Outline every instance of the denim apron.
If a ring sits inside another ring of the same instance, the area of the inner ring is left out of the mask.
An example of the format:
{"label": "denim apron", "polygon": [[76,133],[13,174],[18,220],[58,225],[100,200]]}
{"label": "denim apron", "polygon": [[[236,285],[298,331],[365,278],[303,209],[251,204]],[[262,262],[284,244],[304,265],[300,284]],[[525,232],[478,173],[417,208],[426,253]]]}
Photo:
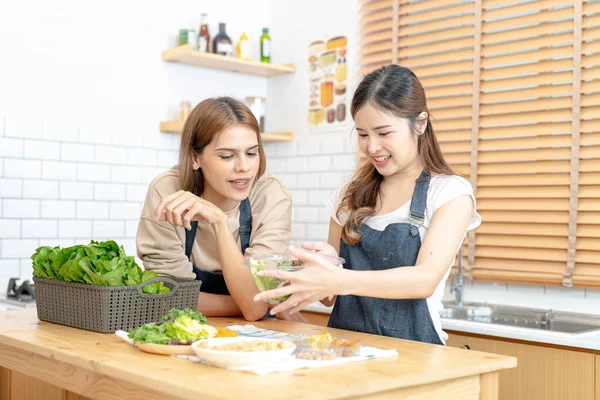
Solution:
{"label": "denim apron", "polygon": [[[222,273],[218,273],[207,271],[202,271],[193,265],[193,271],[196,275],[196,280],[202,280],[201,291],[213,294],[230,295]],[[240,204],[240,213],[239,218],[241,246],[242,255],[244,254],[249,245],[252,222],[251,208],[249,200],[245,199]],[[186,230],[185,255],[190,259],[193,244],[195,240],[196,232],[198,224],[197,221],[191,221],[191,230]]]}
{"label": "denim apron", "polygon": [[[443,344],[439,338],[430,315],[426,299],[387,299],[363,296],[345,295],[338,296],[328,323],[329,327],[381,335],[436,344]],[[430,177],[424,170],[417,180],[410,206],[410,223],[390,223],[383,231],[375,230],[364,224],[359,228],[362,233],[361,241],[355,246],[349,246],[341,239],[340,246],[340,256],[346,260],[344,268],[359,271],[377,271],[400,267],[408,268],[415,265],[421,244],[418,227],[423,223]]]}

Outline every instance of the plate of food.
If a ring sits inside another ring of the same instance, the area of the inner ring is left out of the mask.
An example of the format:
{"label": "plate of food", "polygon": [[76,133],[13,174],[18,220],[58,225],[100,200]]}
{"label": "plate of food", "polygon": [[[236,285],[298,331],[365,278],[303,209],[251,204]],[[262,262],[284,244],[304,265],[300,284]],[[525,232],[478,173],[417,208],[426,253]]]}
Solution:
{"label": "plate of food", "polygon": [[[275,269],[294,272],[304,268],[303,262],[290,254],[284,253],[274,253],[258,257],[249,257],[245,258],[245,264],[249,267],[254,282],[259,290],[262,292],[282,287],[288,284],[287,281],[270,277],[260,276],[256,273],[262,270]],[[341,265],[346,262],[343,258],[322,254],[317,254],[336,265]],[[289,295],[275,298],[266,299],[265,301],[270,304],[279,304],[289,298]]]}
{"label": "plate of food", "polygon": [[237,367],[264,364],[272,364],[281,362],[287,359],[292,358],[292,354],[295,350],[296,346],[293,342],[285,340],[249,337],[224,337],[203,340],[192,343],[192,348],[197,356],[208,363],[216,366],[225,367]]}
{"label": "plate of food", "polygon": [[163,355],[173,355],[177,354],[194,355],[191,344],[198,340],[222,337],[236,337],[237,333],[226,328],[209,325],[206,319],[201,313],[188,309],[182,310],[172,309],[157,322],[148,323],[127,332],[117,330],[116,335],[145,352]]}

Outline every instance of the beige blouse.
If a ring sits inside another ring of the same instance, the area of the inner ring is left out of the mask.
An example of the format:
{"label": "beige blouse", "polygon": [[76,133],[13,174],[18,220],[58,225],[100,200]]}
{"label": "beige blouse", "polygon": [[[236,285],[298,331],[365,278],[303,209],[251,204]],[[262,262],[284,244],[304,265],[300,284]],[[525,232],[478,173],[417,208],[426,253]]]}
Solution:
{"label": "beige blouse", "polygon": [[[199,269],[207,271],[221,271],[215,236],[211,226],[203,221],[199,221],[195,241],[192,248],[191,263],[185,255],[185,229],[181,227],[174,227],[166,221],[155,221],[154,212],[161,199],[180,190],[177,170],[169,170],[156,177],[150,184],[142,211],[136,238],[137,254],[142,261],[145,269],[152,270],[161,275],[169,275],[180,278],[195,278],[192,268],[192,263]],[[277,177],[271,174],[265,174],[255,182],[249,194],[249,199],[252,211],[252,230],[246,256],[252,256],[274,252],[285,252],[289,246],[291,227],[292,200],[288,191]],[[234,209],[226,212],[229,228],[240,249],[239,220],[239,206]]]}

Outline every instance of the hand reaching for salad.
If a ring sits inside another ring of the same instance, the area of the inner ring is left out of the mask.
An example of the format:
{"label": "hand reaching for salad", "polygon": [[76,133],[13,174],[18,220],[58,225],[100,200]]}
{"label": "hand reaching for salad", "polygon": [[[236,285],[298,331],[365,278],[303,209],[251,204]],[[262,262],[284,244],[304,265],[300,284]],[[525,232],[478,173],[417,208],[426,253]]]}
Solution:
{"label": "hand reaching for salad", "polygon": [[[335,257],[338,257],[338,253],[334,247],[329,244],[325,242],[319,241],[321,242],[305,242],[301,245],[303,249],[310,250],[314,250],[318,254],[323,254]],[[330,302],[334,299],[335,295],[331,295],[327,297],[328,302]],[[330,303],[325,305],[330,306]]]}
{"label": "hand reaching for salad", "polygon": [[155,219],[162,221],[167,221],[175,227],[183,227],[189,230],[191,227],[190,221],[194,220],[203,220],[212,225],[216,224],[221,219],[226,217],[222,210],[210,202],[201,198],[190,192],[181,190],[162,199],[155,211]]}
{"label": "hand reaching for salad", "polygon": [[310,250],[315,250],[317,254],[323,254],[335,257],[338,257],[338,254],[335,248],[329,244],[321,241],[322,242],[305,242],[301,245],[303,249]]}
{"label": "hand reaching for salad", "polygon": [[[271,298],[277,298],[282,296],[291,295],[288,299],[275,307],[271,310],[271,314],[275,314],[283,311],[290,310],[288,314],[293,314],[314,302],[336,293],[337,285],[344,270],[314,253],[309,253],[302,251],[290,246],[290,252],[297,258],[303,262],[305,266],[302,270],[291,272],[273,269],[274,270],[263,270],[256,273],[260,276],[266,276],[289,281],[289,285],[280,288],[262,292],[253,297],[255,301],[259,301]],[[333,248],[333,253],[328,253],[332,249],[327,249],[328,255],[337,255]]]}

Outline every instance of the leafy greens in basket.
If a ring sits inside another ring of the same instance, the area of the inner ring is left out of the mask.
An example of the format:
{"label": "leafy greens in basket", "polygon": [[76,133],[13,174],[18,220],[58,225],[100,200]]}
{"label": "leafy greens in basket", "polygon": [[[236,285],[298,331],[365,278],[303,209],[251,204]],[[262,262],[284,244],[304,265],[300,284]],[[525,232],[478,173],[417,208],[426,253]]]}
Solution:
{"label": "leafy greens in basket", "polygon": [[[77,245],[65,248],[45,246],[39,247],[31,257],[34,271],[33,276],[42,278],[104,286],[127,286],[136,285],[159,276],[153,271],[143,271],[136,263],[133,256],[126,256],[123,246],[119,246],[115,241],[107,241],[101,242],[91,241],[89,245]],[[156,282],[142,287],[143,293],[150,294],[169,293],[170,289],[164,286],[163,282]]]}

